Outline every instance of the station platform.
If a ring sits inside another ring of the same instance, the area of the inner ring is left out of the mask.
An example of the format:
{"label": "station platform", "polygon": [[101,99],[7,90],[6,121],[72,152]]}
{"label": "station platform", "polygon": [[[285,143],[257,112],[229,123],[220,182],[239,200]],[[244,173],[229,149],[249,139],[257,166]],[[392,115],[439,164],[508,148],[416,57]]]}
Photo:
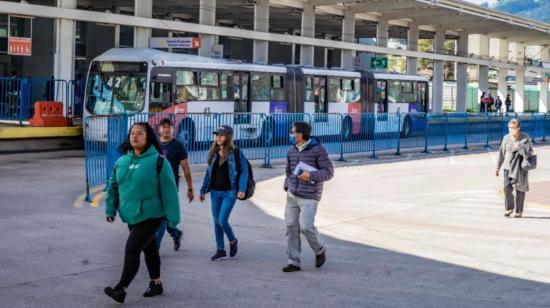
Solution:
{"label": "station platform", "polygon": [[0,153],[26,152],[35,151],[67,150],[72,149],[83,149],[82,126],[68,127],[42,127],[20,126],[5,124],[0,124]]}
{"label": "station platform", "polygon": [[75,127],[41,127],[19,126],[8,126],[2,125],[0,128],[0,140],[26,139],[47,138],[79,137],[82,137],[82,127],[79,126]]}

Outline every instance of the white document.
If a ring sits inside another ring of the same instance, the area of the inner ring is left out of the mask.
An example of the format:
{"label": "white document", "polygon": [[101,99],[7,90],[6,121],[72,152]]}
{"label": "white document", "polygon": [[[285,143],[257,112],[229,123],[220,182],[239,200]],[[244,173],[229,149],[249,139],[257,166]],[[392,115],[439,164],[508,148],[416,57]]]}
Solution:
{"label": "white document", "polygon": [[293,174],[297,176],[302,175],[300,174],[304,171],[311,172],[318,171],[318,169],[314,167],[303,162],[299,162],[294,171]]}

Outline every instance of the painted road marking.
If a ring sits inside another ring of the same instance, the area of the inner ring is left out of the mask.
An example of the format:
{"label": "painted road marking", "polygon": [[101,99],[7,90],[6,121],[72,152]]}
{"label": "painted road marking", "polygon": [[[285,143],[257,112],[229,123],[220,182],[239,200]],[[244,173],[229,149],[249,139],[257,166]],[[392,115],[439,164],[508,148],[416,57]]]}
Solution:
{"label": "painted road marking", "polygon": [[[83,193],[76,199],[73,205],[75,208],[79,208],[85,203],[86,193]],[[98,187],[97,187],[90,190],[90,194],[94,195],[99,192],[103,190],[105,188],[102,186]]]}
{"label": "painted road marking", "polygon": [[99,207],[99,205],[102,199],[105,197],[106,193],[102,191],[98,193],[94,196],[94,197],[91,203],[90,202],[90,207],[95,208]]}

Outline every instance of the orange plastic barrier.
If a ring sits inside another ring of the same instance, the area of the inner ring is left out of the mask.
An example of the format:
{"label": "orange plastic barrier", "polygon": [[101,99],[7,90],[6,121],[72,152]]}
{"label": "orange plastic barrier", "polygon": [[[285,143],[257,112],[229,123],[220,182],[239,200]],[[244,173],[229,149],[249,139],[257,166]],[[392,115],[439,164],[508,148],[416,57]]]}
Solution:
{"label": "orange plastic barrier", "polygon": [[66,127],[70,124],[67,118],[63,116],[63,103],[61,102],[37,101],[35,104],[34,114],[30,121],[30,126],[43,127]]}

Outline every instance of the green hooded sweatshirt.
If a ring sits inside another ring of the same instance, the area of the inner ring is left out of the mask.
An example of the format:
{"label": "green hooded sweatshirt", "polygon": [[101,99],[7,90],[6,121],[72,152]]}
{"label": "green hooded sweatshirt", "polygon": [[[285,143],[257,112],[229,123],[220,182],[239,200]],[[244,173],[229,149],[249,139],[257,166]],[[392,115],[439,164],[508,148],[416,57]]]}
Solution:
{"label": "green hooded sweatshirt", "polygon": [[148,219],[162,217],[166,216],[169,226],[174,228],[180,223],[180,213],[178,192],[171,167],[165,158],[160,173],[157,177],[157,159],[160,153],[152,146],[140,156],[136,156],[132,149],[125,155],[119,158],[115,164],[116,170],[109,180],[106,196],[106,203],[105,212],[107,217],[115,217],[117,210],[115,206],[116,194],[113,184],[115,181],[114,176],[116,173],[116,182],[118,183],[119,199],[119,203],[118,212],[123,222],[132,225],[142,222]]}

